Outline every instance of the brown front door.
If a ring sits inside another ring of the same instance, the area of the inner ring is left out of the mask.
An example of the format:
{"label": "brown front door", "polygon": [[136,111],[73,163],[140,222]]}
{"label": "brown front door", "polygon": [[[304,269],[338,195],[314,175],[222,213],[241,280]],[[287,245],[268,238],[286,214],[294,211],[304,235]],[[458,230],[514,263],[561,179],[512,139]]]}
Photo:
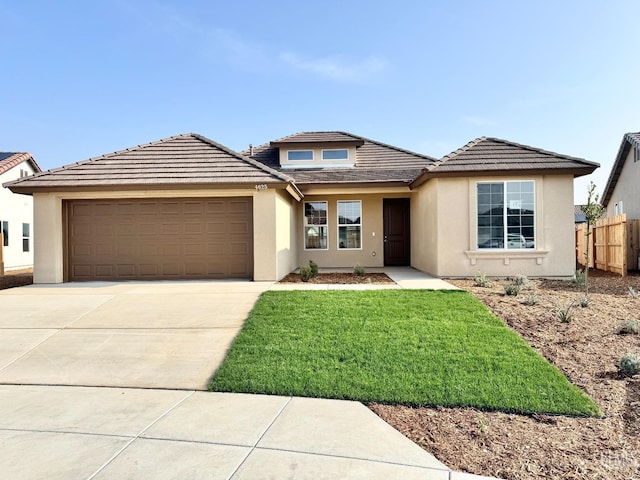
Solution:
{"label": "brown front door", "polygon": [[66,281],[107,280],[143,280],[253,278],[253,255],[252,200],[249,196],[228,198],[186,198],[71,200],[64,202],[67,227],[66,246]]}
{"label": "brown front door", "polygon": [[384,266],[406,266],[410,265],[410,198],[398,198],[396,199],[383,199],[384,231]]}

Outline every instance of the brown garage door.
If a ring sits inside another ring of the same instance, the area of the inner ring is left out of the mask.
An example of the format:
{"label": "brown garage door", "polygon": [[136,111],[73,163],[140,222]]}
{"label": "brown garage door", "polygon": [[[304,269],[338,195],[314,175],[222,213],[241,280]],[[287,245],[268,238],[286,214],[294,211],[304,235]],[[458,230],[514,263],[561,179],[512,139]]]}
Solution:
{"label": "brown garage door", "polygon": [[67,226],[66,251],[66,276],[67,281],[114,280],[253,278],[252,198],[233,198],[80,200],[66,201],[64,205]]}

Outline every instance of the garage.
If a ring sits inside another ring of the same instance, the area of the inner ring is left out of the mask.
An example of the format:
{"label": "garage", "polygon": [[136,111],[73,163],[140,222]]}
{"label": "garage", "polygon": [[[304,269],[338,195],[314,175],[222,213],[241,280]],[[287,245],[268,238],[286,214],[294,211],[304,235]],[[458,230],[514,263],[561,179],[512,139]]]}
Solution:
{"label": "garage", "polygon": [[170,198],[67,200],[63,202],[65,229],[65,281],[83,281],[146,280],[253,278],[253,210],[251,197],[230,197],[226,198]]}

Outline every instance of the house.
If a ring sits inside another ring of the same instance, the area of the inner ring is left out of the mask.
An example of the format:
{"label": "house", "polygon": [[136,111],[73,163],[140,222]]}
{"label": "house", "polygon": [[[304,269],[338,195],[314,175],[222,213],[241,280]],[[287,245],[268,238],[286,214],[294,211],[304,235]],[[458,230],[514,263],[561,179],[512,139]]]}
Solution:
{"label": "house", "polygon": [[312,259],[322,267],[336,267],[409,265],[437,276],[473,276],[478,270],[490,275],[571,276],[574,271],[573,178],[593,172],[598,164],[494,138],[479,138],[440,160],[345,132],[302,132],[238,153],[198,134],[185,134],[90,159],[7,184],[13,192],[34,195],[36,224],[35,283],[89,280],[232,278],[276,280]]}
{"label": "house", "polygon": [[[6,188],[0,188],[0,275],[5,270],[13,270],[33,268],[33,199],[28,196],[15,194]],[[30,153],[0,152],[0,186],[4,183],[29,176],[42,171]]]}
{"label": "house", "polygon": [[586,216],[582,208],[586,206],[587,205],[574,205],[574,221],[576,225],[584,223],[586,223]]}
{"label": "house", "polygon": [[640,190],[638,186],[640,179],[640,133],[627,133],[623,137],[618,153],[602,196],[602,203],[606,210],[607,216],[615,216],[623,213],[627,214],[627,218],[636,219],[640,218]]}

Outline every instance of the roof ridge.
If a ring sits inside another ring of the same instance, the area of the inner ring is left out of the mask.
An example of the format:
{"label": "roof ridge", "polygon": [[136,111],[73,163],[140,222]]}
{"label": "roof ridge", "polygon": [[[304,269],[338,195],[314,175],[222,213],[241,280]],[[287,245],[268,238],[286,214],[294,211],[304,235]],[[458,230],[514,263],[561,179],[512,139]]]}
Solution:
{"label": "roof ridge", "polygon": [[550,151],[528,145],[506,140],[494,137],[482,137],[488,140],[490,140],[525,149],[546,155],[552,156],[558,158],[562,158],[566,159],[580,162],[592,165],[600,165],[593,162],[591,162],[583,158],[571,156]]}
{"label": "roof ridge", "polygon": [[358,135],[353,134],[349,132],[341,131],[329,132],[332,133],[339,133],[351,136],[358,139],[391,149],[404,153],[424,158],[432,161],[437,163],[437,159],[433,157],[400,147],[389,144]]}
{"label": "roof ridge", "polygon": [[0,173],[3,173],[16,166],[26,161],[31,163],[34,168],[34,174],[30,176],[30,178],[43,171],[39,165],[36,161],[32,154],[28,152],[1,152],[4,153],[9,153],[12,155],[0,161],[0,165],[4,165],[4,167],[0,166]]}
{"label": "roof ridge", "polygon": [[438,165],[439,165],[451,159],[468,150],[472,147],[478,144],[487,139],[488,137],[482,136],[468,142],[464,145],[456,150],[453,151],[446,155],[441,158]]}

